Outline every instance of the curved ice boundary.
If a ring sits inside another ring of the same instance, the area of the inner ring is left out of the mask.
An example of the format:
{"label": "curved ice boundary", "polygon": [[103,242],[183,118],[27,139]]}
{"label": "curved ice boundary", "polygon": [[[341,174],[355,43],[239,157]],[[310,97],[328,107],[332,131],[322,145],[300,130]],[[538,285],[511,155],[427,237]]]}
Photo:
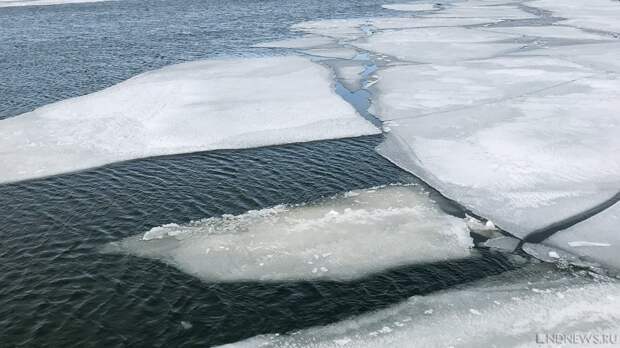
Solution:
{"label": "curved ice boundary", "polygon": [[99,166],[113,162],[146,157],[219,149],[234,149],[375,134],[380,131],[356,113],[353,107],[335,93],[331,73],[328,69],[307,59],[294,56],[202,61],[174,65],[142,74],[99,92],[58,102],[0,122],[0,182],[9,182],[46,176]]}
{"label": "curved ice boundary", "polygon": [[388,186],[366,190],[353,191],[313,204],[283,205],[257,211],[251,211],[237,216],[227,215],[196,221],[186,225],[170,224],[154,228],[141,235],[107,245],[105,252],[127,252],[134,255],[162,260],[206,281],[274,281],[312,279],[348,280],[401,265],[443,261],[469,257],[473,244],[464,220],[443,213],[419,186]]}
{"label": "curved ice boundary", "polygon": [[414,296],[402,303],[383,310],[363,315],[322,327],[311,328],[284,335],[264,335],[224,346],[228,348],[259,347],[298,348],[304,347],[323,348],[355,347],[359,348],[410,347],[516,347],[555,346],[553,339],[583,339],[581,346],[590,346],[598,338],[600,345],[606,338],[608,343],[617,343],[620,338],[620,285],[613,280],[592,278],[586,274],[571,275],[547,270],[539,265],[491,277],[468,285],[423,296]]}
{"label": "curved ice boundary", "polygon": [[[620,190],[620,104],[620,38],[619,28],[620,2],[608,0],[526,1],[502,0],[470,0],[443,3],[432,11],[418,12],[419,16],[406,18],[375,18],[305,22],[294,25],[293,30],[344,40],[347,46],[369,51],[379,68],[369,77],[372,102],[370,112],[383,121],[387,139],[378,148],[379,153],[400,167],[416,175],[447,197],[458,202],[476,214],[491,220],[500,228],[522,239],[532,236],[547,236],[599,212],[599,207],[614,203]],[[590,225],[588,232],[584,228],[572,241],[561,239],[565,250],[568,242],[607,240],[606,244],[615,245],[617,230],[607,214],[600,217],[610,220]],[[598,252],[602,248],[590,246],[573,249],[606,265],[619,265],[611,247],[609,252]],[[413,10],[422,3],[411,4]]]}
{"label": "curved ice boundary", "polygon": [[0,8],[9,7],[35,6],[42,6],[57,5],[70,4],[89,3],[111,1],[116,1],[114,0],[0,0]]}

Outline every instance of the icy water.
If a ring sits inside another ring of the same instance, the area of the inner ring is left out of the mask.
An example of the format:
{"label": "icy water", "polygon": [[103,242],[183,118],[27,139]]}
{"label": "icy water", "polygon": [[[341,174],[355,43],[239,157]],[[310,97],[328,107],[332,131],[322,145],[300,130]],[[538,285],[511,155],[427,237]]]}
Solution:
{"label": "icy water", "polygon": [[[328,323],[400,301],[414,294],[422,294],[504,271],[513,266],[500,255],[487,255],[483,258],[398,268],[351,282],[205,283],[160,262],[130,256],[102,254],[100,250],[103,245],[166,223],[184,223],[197,219],[269,207],[277,204],[308,202],[348,190],[415,180],[374,152],[382,137],[376,136],[234,151],[220,151],[137,160],[72,174],[0,186],[0,346],[24,346],[120,347],[125,346],[208,346],[236,341],[261,333],[282,332]],[[288,36],[288,25],[308,19],[381,15],[378,1],[123,1],[73,5],[0,9],[0,118],[11,117],[47,103],[99,90],[144,71],[179,62],[211,57],[264,55],[272,51],[249,48],[253,43]],[[442,206],[456,215],[460,211],[445,201]]]}

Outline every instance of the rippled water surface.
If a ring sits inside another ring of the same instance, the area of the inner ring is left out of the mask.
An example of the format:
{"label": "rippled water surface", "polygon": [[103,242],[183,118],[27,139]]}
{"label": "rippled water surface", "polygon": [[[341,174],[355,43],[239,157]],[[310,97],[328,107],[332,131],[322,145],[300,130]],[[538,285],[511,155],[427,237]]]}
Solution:
{"label": "rippled water surface", "polygon": [[[220,151],[136,160],[71,174],[0,186],[0,346],[104,347],[127,346],[207,346],[226,343],[263,333],[288,331],[313,325],[320,325],[390,304],[416,294],[425,293],[495,273],[512,267],[501,255],[487,255],[480,259],[399,268],[353,282],[309,282],[209,284],[198,280],[160,262],[128,256],[102,254],[100,250],[103,245],[166,223],[179,223],[227,213],[234,214],[284,203],[308,202],[349,190],[397,182],[416,181],[373,152],[381,137],[375,136],[235,151]],[[300,20],[335,17],[350,17],[382,14],[378,1],[273,0],[217,1],[204,0],[122,1],[75,5],[0,9],[0,118],[10,117],[57,100],[93,92],[149,69],[177,62],[220,56],[268,54],[266,50],[248,48],[253,43],[290,35],[286,27]],[[460,212],[446,201],[441,204],[454,213]]]}

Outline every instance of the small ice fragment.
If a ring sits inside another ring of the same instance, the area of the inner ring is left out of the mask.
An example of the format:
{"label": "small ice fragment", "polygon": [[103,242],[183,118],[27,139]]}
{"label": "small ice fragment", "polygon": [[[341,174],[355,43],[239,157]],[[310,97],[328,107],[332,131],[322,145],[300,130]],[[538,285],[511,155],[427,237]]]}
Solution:
{"label": "small ice fragment", "polygon": [[429,315],[433,313],[433,309],[427,309],[429,310],[425,310],[424,313],[425,314]]}
{"label": "small ice fragment", "polygon": [[194,326],[188,321],[181,321],[181,323],[180,323],[183,328],[183,329],[187,330],[192,328]]}
{"label": "small ice fragment", "polygon": [[560,257],[558,253],[554,251],[549,251],[548,254],[548,256],[555,259],[559,259]]}
{"label": "small ice fragment", "polygon": [[482,315],[482,313],[475,309],[471,308],[469,309],[470,313],[471,313],[475,315]]}
{"label": "small ice fragment", "polygon": [[384,326],[383,328],[378,331],[381,333],[389,333],[393,331],[392,329],[387,326]]}

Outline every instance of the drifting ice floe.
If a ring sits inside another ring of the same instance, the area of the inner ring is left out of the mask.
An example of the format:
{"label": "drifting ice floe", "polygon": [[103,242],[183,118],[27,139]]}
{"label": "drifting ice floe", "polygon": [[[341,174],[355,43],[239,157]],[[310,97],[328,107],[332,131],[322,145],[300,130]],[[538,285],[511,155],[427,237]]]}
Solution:
{"label": "drifting ice floe", "polygon": [[45,176],[98,166],[117,161],[153,156],[219,149],[245,148],[278,144],[355,136],[378,133],[377,129],[357,114],[355,110],[335,93],[330,70],[303,58],[289,56],[283,57],[203,61],[176,65],[145,73],[96,93],[51,104],[22,115],[0,121],[0,183]]}
{"label": "drifting ice floe", "polygon": [[142,236],[126,239],[109,250],[124,251],[140,256],[160,259],[206,281],[273,281],[303,279],[330,279],[341,280],[357,278],[367,274],[406,264],[433,262],[469,257],[472,241],[463,220],[445,215],[418,186],[389,186],[383,188],[351,192],[314,204],[294,206],[280,206],[235,216],[208,219],[181,226],[174,224],[153,228]]}
{"label": "drifting ice floe", "polygon": [[108,1],[114,1],[112,0],[0,0],[0,8],[7,7],[37,6],[43,6],[56,5],[69,4],[90,3]]}
{"label": "drifting ice floe", "polygon": [[614,281],[593,279],[586,275],[571,275],[549,271],[539,265],[488,278],[469,285],[424,296],[415,296],[404,302],[389,308],[326,326],[302,330],[289,335],[264,335],[229,345],[225,347],[311,347],[315,348],[340,347],[496,347],[528,347],[552,342],[547,339],[555,334],[588,336],[598,335],[599,339],[614,339],[616,344],[620,338],[620,285]]}

